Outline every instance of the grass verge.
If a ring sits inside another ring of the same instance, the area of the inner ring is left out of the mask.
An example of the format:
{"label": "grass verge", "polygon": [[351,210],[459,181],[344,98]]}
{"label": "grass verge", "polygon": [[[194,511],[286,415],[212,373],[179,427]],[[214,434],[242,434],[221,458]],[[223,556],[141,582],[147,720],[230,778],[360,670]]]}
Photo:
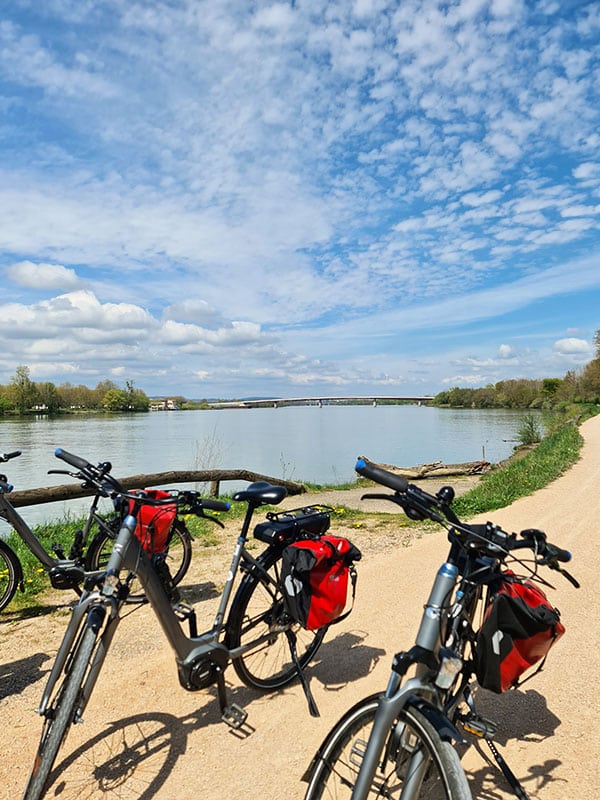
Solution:
{"label": "grass verge", "polygon": [[579,459],[583,439],[575,423],[567,423],[542,440],[538,446],[521,459],[513,461],[500,469],[484,476],[478,486],[454,500],[453,507],[460,518],[467,517],[505,507],[521,497],[528,495],[545,486],[557,478]]}

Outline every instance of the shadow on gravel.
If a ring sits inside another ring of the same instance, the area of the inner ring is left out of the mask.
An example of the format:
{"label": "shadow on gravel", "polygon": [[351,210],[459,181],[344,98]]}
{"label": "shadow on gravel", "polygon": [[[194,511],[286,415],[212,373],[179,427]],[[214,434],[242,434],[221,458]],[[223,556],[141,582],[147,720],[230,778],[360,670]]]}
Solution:
{"label": "shadow on gravel", "polygon": [[[178,760],[186,751],[188,738],[192,732],[214,724],[226,726],[221,717],[215,689],[204,693],[206,705],[183,717],[161,712],[151,712],[134,715],[110,722],[106,729],[81,745],[55,766],[50,777],[46,796],[66,800],[100,800],[108,797],[120,800],[148,800],[161,796],[160,792]],[[228,686],[229,699],[245,707],[263,694],[246,688],[232,688]],[[247,722],[238,731],[230,729],[231,734],[240,738],[247,738],[256,730]]]}
{"label": "shadow on gravel", "polygon": [[[498,723],[498,727],[494,742],[502,756],[504,746],[511,740],[523,741],[526,750],[529,743],[531,754],[531,760],[535,761],[535,743],[553,736],[556,729],[561,723],[560,719],[548,709],[545,697],[534,690],[515,690],[499,695],[479,689],[476,695],[477,709],[481,715]],[[485,763],[480,769],[468,773],[472,795],[480,800],[499,800],[513,794],[508,782],[501,772],[485,742],[474,740],[474,746]],[[562,762],[558,759],[548,759],[541,764],[533,764],[524,771],[516,772],[516,777],[528,794],[533,797],[547,784],[556,780],[553,773]],[[512,767],[508,756],[508,766]]]}
{"label": "shadow on gravel", "polygon": [[367,635],[365,632],[350,631],[337,636],[329,641],[326,639],[307,670],[307,677],[319,680],[327,690],[335,691],[352,682],[369,674],[382,656],[386,655],[386,650],[362,644]]}
{"label": "shadow on gravel", "polygon": [[5,664],[0,664],[0,700],[20,693],[28,686],[34,683],[44,676],[49,670],[43,670],[42,665],[51,657],[47,654],[43,653],[37,653],[29,657]]}

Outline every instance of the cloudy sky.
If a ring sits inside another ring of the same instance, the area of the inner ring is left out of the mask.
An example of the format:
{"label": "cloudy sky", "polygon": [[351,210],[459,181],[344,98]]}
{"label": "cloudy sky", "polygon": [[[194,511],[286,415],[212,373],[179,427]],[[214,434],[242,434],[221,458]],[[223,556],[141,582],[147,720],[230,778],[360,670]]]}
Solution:
{"label": "cloudy sky", "polygon": [[43,0],[8,0],[0,9],[0,383],[7,383],[18,365],[28,365],[33,380],[95,385],[99,380],[131,381],[151,395],[177,393],[193,398],[325,394],[434,393],[450,386],[479,386],[509,378],[562,376],[594,357],[593,335],[600,326],[600,4],[581,0],[319,0]]}

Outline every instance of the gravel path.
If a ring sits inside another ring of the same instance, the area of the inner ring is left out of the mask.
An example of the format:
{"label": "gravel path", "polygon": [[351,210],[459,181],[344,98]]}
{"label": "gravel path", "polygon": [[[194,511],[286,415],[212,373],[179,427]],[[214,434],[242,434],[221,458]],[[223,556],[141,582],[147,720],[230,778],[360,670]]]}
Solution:
{"label": "gravel path", "polygon": [[[301,776],[323,736],[342,712],[358,699],[385,686],[393,653],[413,642],[423,603],[435,570],[446,554],[445,533],[416,534],[401,525],[402,517],[373,515],[359,529],[336,520],[335,531],[347,534],[363,551],[355,610],[331,633],[308,674],[322,717],[310,718],[301,688],[295,684],[278,693],[262,695],[241,686],[231,668],[226,675],[232,698],[248,710],[249,734],[241,739],[220,722],[214,691],[187,693],[178,684],[174,659],[154,618],[145,606],[126,618],[122,623],[82,725],[74,727],[59,758],[64,773],[48,795],[57,799],[184,800],[235,798],[254,800],[302,800]],[[545,670],[522,689],[498,697],[481,691],[481,710],[501,724],[497,743],[533,800],[596,800],[600,793],[599,763],[600,751],[598,683],[600,662],[597,644],[600,607],[597,589],[598,487],[600,483],[600,416],[582,425],[585,444],[581,461],[550,486],[490,516],[511,531],[533,526],[547,529],[551,539],[574,553],[572,571],[583,585],[579,591],[556,575],[551,600],[560,608],[567,632],[550,655]],[[0,798],[20,798],[42,725],[34,711],[69,615],[63,594],[40,616],[28,619],[3,613],[0,624],[0,695],[2,771]],[[202,599],[197,606],[201,622],[208,623],[215,611],[215,593],[226,570],[235,535],[229,528],[223,535],[223,545],[206,552],[196,547],[188,590]],[[501,774],[473,749],[464,756],[475,798],[501,800],[512,797]],[[359,504],[365,511],[392,511],[361,502],[356,492],[287,499],[288,507],[318,501],[337,506]]]}

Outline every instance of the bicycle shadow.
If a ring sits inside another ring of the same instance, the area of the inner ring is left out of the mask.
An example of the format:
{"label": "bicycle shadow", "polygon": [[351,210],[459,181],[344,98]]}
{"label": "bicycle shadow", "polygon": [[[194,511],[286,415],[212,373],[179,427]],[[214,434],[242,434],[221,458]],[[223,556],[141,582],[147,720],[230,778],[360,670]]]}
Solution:
{"label": "bicycle shadow", "polygon": [[4,699],[10,696],[20,694],[25,688],[41,679],[50,670],[43,670],[42,666],[44,662],[50,659],[50,655],[40,652],[19,660],[4,664],[0,664],[0,700]]}
{"label": "bicycle shadow", "polygon": [[325,640],[307,670],[307,677],[319,680],[324,686],[327,691],[338,691],[348,684],[368,675],[386,652],[384,649],[363,645],[368,633],[354,630],[345,632],[330,640]]}
{"label": "bicycle shadow", "polygon": [[[114,796],[122,800],[149,800],[158,796],[180,757],[187,751],[189,734],[213,724],[223,725],[215,689],[210,689],[210,698],[206,705],[182,717],[164,712],[146,712],[111,721],[105,729],[75,749],[54,767],[49,777],[48,794],[61,800],[81,800],[81,797]],[[227,685],[230,698],[240,704],[248,704],[262,693],[244,687],[240,689]],[[247,723],[238,731],[228,729],[231,734],[245,739],[256,730]]]}
{"label": "bicycle shadow", "polygon": [[[477,710],[482,716],[498,723],[498,729],[493,741],[500,749],[513,739],[527,743],[534,743],[552,737],[562,721],[548,709],[545,697],[535,690],[515,690],[499,695],[477,688],[476,693]],[[468,777],[472,795],[480,800],[501,800],[513,792],[484,741],[473,739],[472,744],[484,762],[483,766],[476,771],[468,770]],[[558,759],[546,759],[543,763],[528,766],[525,773],[515,769],[515,776],[527,792],[537,794],[546,784],[557,780],[553,773],[563,762]],[[508,757],[509,767],[513,768]]]}
{"label": "bicycle shadow", "polygon": [[222,592],[213,581],[207,581],[205,582],[191,584],[183,583],[179,584],[178,589],[187,602],[193,605],[197,603],[209,600],[213,600],[221,597]]}

